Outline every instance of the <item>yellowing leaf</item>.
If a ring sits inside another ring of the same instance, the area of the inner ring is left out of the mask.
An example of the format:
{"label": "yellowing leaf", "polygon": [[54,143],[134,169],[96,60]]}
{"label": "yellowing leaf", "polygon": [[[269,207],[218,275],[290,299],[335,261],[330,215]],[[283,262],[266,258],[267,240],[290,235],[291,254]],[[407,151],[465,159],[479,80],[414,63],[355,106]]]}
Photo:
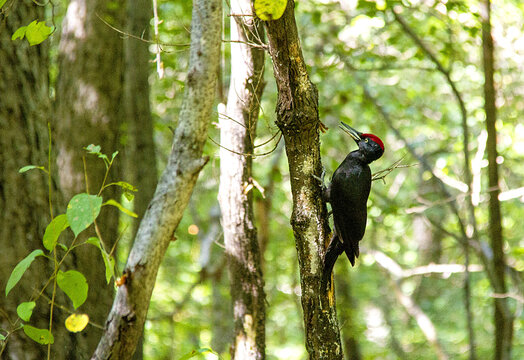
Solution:
{"label": "yellowing leaf", "polygon": [[286,8],[287,4],[287,0],[254,0],[254,7],[256,15],[262,20],[265,21],[277,20],[282,16]]}
{"label": "yellowing leaf", "polygon": [[89,316],[86,314],[71,314],[65,321],[65,325],[68,331],[73,332],[79,332],[83,330],[87,325],[89,322]]}
{"label": "yellowing leaf", "polygon": [[119,203],[116,201],[112,199],[111,199],[102,205],[111,205],[116,207],[121,211],[127,215],[128,215],[137,219],[138,215],[132,211],[127,209]]}

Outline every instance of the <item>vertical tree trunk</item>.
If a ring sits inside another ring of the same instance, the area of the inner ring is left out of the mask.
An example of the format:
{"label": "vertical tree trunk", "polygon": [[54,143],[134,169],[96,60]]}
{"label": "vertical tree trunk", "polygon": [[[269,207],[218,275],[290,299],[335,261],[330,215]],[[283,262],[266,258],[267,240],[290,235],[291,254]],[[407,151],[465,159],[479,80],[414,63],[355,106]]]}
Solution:
{"label": "vertical tree trunk", "polygon": [[260,20],[244,15],[251,13],[251,0],[231,0],[231,40],[236,42],[231,42],[231,65],[232,71],[227,106],[227,114],[220,116],[221,144],[220,155],[220,177],[219,200],[221,208],[226,254],[229,266],[231,294],[235,326],[231,354],[233,359],[265,359],[265,302],[264,283],[261,266],[260,253],[253,213],[252,166],[252,156],[260,103],[263,87],[264,52],[245,43],[257,41],[256,36],[264,33]]}
{"label": "vertical tree trunk", "polygon": [[[124,42],[124,56],[125,60],[124,79],[124,103],[125,117],[128,121],[128,139],[125,165],[129,168],[126,174],[133,174],[132,184],[137,187],[138,191],[135,196],[133,204],[134,210],[138,217],[133,223],[133,237],[136,233],[140,222],[153,196],[157,181],[157,169],[153,131],[153,123],[150,106],[149,67],[150,54],[147,43],[128,37]],[[128,0],[126,5],[127,25],[128,33],[142,37],[145,41],[150,39],[150,21],[152,13],[152,5],[151,0]],[[137,346],[133,359],[138,360],[143,358],[143,334]]]}
{"label": "vertical tree trunk", "polygon": [[320,183],[312,175],[320,176],[322,169],[320,154],[319,137],[318,96],[316,88],[310,81],[301,51],[294,15],[294,1],[289,0],[283,16],[278,20],[266,22],[269,50],[272,57],[274,73],[278,89],[277,124],[284,136],[290,172],[293,207],[291,218],[298,254],[301,281],[302,303],[306,335],[306,348],[311,359],[342,359],[342,350],[334,300],[328,293],[320,292],[320,282],[322,274],[322,259],[328,238],[329,230],[326,207],[322,200]]}
{"label": "vertical tree trunk", "polygon": [[[111,154],[118,149],[118,131],[120,116],[122,86],[123,48],[121,36],[101,21],[101,18],[117,27],[122,17],[123,1],[111,2],[107,0],[72,0],[63,21],[58,60],[59,70],[57,85],[55,126],[57,130],[58,162],[60,186],[66,201],[77,193],[86,192],[86,187],[82,157],[87,153],[82,149],[89,144],[100,145],[103,153]],[[113,296],[113,287],[106,283],[104,265],[99,252],[95,247],[86,246],[73,253],[74,267],[86,276],[89,287],[88,299],[82,308],[94,323],[103,324],[111,305]],[[104,207],[97,221],[106,249],[111,250],[118,236],[118,210]],[[89,193],[96,194],[100,189],[106,170],[104,163],[94,155],[86,156]],[[83,336],[76,336],[78,354],[87,354],[93,352],[100,336],[100,331],[90,326]],[[112,186],[102,193],[105,200],[112,198],[118,200],[117,188]],[[118,165],[111,169],[111,173],[106,183],[119,178]]]}
{"label": "vertical tree trunk", "polygon": [[[21,174],[17,171],[22,167],[30,164],[48,167],[47,157],[49,141],[47,125],[50,108],[48,73],[48,41],[36,46],[29,46],[26,40],[11,41],[12,34],[20,27],[28,24],[35,19],[44,20],[44,8],[29,2],[17,2],[13,7],[1,9],[7,13],[0,14],[0,58],[2,62],[0,69],[0,168],[0,287],[0,329],[11,331],[18,326],[16,308],[22,301],[28,301],[42,287],[52,271],[49,263],[42,259],[36,260],[27,271],[21,281],[6,298],[4,291],[8,279],[16,264],[33,250],[42,248],[42,239],[45,228],[51,218],[49,209],[47,176],[43,171],[34,170]],[[46,358],[48,348],[35,342],[27,337],[21,329],[8,336],[6,343],[0,341],[0,359],[41,360]],[[65,359],[71,350],[70,339],[64,328],[53,327],[56,351],[51,353],[53,359]],[[40,297],[31,319],[28,323],[39,328],[49,328],[49,303]],[[55,324],[63,322],[64,318],[60,312],[55,310],[54,314]],[[45,295],[50,296],[49,290]]]}
{"label": "vertical tree trunk", "polygon": [[[356,329],[357,321],[355,317],[357,307],[357,303],[351,286],[351,280],[352,276],[347,275],[336,278],[336,280],[338,297],[344,306],[339,309],[340,313],[339,317],[341,323],[345,324],[342,330],[342,339],[344,350],[345,360],[361,360],[362,356],[358,339],[359,334]],[[345,264],[344,271],[350,271],[347,261]]]}
{"label": "vertical tree trunk", "polygon": [[[481,4],[482,32],[483,47],[484,85],[485,110],[486,116],[488,167],[489,191],[489,231],[493,256],[493,270],[496,281],[494,285],[497,293],[504,294],[508,291],[505,282],[505,257],[503,247],[502,223],[500,205],[498,197],[500,192],[497,159],[496,104],[496,92],[494,82],[494,48],[491,30],[491,0],[483,0]],[[494,359],[510,360],[513,332],[513,318],[508,306],[506,298],[494,298],[495,346]]]}
{"label": "vertical tree trunk", "polygon": [[190,60],[183,102],[170,156],[165,170],[161,177],[152,200],[141,222],[124,271],[122,284],[118,289],[112,308],[106,323],[106,328],[92,359],[129,359],[132,355],[142,331],[156,278],[157,272],[166,250],[181,219],[200,171],[208,160],[201,157],[207,136],[207,130],[216,91],[216,83],[220,51],[222,15],[222,0],[194,0],[192,17]]}

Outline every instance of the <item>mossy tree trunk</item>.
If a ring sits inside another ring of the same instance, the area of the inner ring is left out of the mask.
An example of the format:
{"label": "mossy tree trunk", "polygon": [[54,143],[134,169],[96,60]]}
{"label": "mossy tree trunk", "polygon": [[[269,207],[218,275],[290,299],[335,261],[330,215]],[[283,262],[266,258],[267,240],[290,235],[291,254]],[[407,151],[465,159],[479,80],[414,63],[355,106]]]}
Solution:
{"label": "mossy tree trunk", "polygon": [[273,61],[273,68],[278,90],[277,125],[283,134],[289,166],[293,204],[291,219],[298,255],[301,281],[302,303],[306,336],[306,348],[311,359],[342,359],[342,348],[333,295],[320,291],[320,283],[323,269],[322,262],[329,234],[327,210],[321,195],[321,184],[312,175],[320,176],[322,171],[320,154],[319,131],[322,125],[318,115],[318,96],[316,87],[311,83],[303,57],[294,16],[294,1],[289,0],[283,16],[278,20],[266,22],[267,35],[269,42],[269,51]]}

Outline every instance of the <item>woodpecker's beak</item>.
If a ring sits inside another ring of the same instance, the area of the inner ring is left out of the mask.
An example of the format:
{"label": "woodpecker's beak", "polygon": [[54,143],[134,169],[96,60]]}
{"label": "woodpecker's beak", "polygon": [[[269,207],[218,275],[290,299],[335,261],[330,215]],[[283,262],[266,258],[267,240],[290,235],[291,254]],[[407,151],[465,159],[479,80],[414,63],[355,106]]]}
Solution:
{"label": "woodpecker's beak", "polygon": [[361,137],[362,133],[356,130],[345,123],[341,121],[339,127],[350,136],[354,139],[357,144],[358,144],[361,139]]}

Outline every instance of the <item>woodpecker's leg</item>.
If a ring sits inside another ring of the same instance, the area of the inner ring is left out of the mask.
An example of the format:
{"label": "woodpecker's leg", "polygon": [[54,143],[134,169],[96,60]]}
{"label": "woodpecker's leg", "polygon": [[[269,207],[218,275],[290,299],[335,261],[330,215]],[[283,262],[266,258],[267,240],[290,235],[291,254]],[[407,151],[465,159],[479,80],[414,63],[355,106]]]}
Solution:
{"label": "woodpecker's leg", "polygon": [[312,175],[313,177],[321,183],[322,193],[322,198],[325,203],[330,202],[330,188],[329,184],[327,187],[325,184],[325,176],[326,172],[324,167],[322,171],[321,177],[317,177],[316,175]]}

